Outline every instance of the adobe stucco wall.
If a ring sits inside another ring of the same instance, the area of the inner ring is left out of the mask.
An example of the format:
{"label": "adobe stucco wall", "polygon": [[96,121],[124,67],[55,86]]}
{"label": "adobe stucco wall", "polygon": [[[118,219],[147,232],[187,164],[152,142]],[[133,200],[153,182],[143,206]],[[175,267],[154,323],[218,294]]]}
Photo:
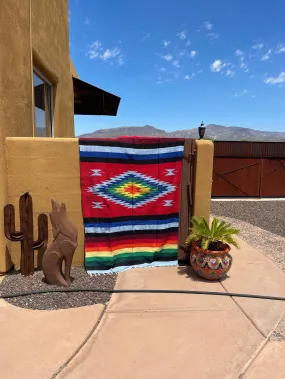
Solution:
{"label": "adobe stucco wall", "polygon": [[[79,150],[78,139],[42,138],[6,138],[6,145],[8,168],[8,202],[14,205],[16,213],[15,217],[17,228],[19,224],[19,213],[18,209],[19,197],[28,190],[33,199],[34,221],[34,238],[37,239],[37,218],[39,213],[48,213],[51,209],[50,199],[54,198],[59,202],[65,202],[67,206],[67,210],[70,218],[78,228],[78,247],[75,253],[73,265],[83,265],[84,261],[84,234],[81,201],[79,157]],[[20,243],[13,242],[10,249],[12,260],[16,268],[19,268],[20,256]],[[52,240],[51,225],[49,221],[49,240]],[[38,263],[37,252],[35,252],[35,267]]]}
{"label": "adobe stucco wall", "polygon": [[194,215],[198,217],[203,216],[209,221],[210,215],[211,196],[212,186],[213,165],[214,151],[214,146],[213,142],[205,140],[196,140],[196,161],[194,191]]}
{"label": "adobe stucco wall", "polygon": [[17,136],[32,136],[32,82],[29,19],[29,2],[24,0],[1,0],[0,23],[0,128],[0,178],[1,182],[0,189],[0,244],[1,254],[0,271],[6,271],[10,265],[9,259],[3,260],[3,253],[6,245],[3,227],[3,208],[7,201],[7,189],[6,184],[7,178],[4,145],[6,135]]}
{"label": "adobe stucco wall", "polygon": [[54,132],[54,137],[74,137],[74,104],[73,89],[69,49],[68,10],[68,0],[50,0],[46,1],[28,0],[1,0],[0,25],[0,125],[1,134],[0,151],[4,145],[5,136],[19,137],[33,136],[33,89],[32,77],[33,65],[37,68],[55,85]]}
{"label": "adobe stucco wall", "polygon": [[3,249],[6,244],[3,229],[3,208],[7,203],[7,165],[4,152],[5,137],[33,137],[33,88],[32,77],[33,65],[40,70],[55,87],[54,120],[54,137],[74,137],[74,106],[73,89],[69,51],[68,22],[68,0],[1,0],[0,21],[0,162],[0,252],[0,272],[9,269],[12,263],[8,259],[4,263],[3,256]]}
{"label": "adobe stucco wall", "polygon": [[[37,238],[37,217],[39,213],[48,213],[51,209],[50,198],[54,198],[60,202],[66,202],[69,215],[78,228],[79,233],[78,240],[79,244],[74,256],[74,265],[80,266],[84,265],[84,231],[81,200],[79,154],[78,139],[74,138],[69,139],[29,138],[6,138],[6,145],[8,180],[8,202],[15,206],[16,213],[15,217],[17,228],[19,224],[19,214],[18,207],[19,197],[28,190],[33,199],[34,219],[34,238]],[[208,141],[197,141],[196,145],[197,149],[195,183],[194,212],[196,216],[204,215],[208,220],[210,209],[212,176],[213,156],[213,144]],[[10,248],[5,239],[5,246],[1,246],[0,257],[0,265],[4,265],[5,251],[9,247],[13,263],[18,269],[20,258],[20,243],[10,243]],[[51,225],[49,223],[49,240],[52,239]],[[38,257],[35,251],[35,267],[38,263]]]}
{"label": "adobe stucco wall", "polygon": [[70,63],[69,40],[68,19],[68,0],[51,0],[45,1],[31,0],[31,14],[33,59],[35,67],[41,71],[52,83],[55,87],[54,120],[54,137],[74,137],[74,98],[73,87]]}

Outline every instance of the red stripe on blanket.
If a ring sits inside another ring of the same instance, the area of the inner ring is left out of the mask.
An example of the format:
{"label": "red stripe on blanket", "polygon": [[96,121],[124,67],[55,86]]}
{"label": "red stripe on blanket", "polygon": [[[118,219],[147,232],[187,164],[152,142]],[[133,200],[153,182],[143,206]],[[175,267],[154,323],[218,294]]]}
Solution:
{"label": "red stripe on blanket", "polygon": [[149,245],[162,246],[166,244],[177,244],[178,240],[177,238],[172,239],[168,238],[164,240],[154,240],[156,239],[149,240],[145,240],[131,239],[128,241],[124,241],[120,243],[116,242],[109,242],[107,241],[99,243],[86,243],[86,249],[96,249],[107,248],[112,247],[114,250],[125,247],[132,247],[133,245],[138,246],[147,246]]}

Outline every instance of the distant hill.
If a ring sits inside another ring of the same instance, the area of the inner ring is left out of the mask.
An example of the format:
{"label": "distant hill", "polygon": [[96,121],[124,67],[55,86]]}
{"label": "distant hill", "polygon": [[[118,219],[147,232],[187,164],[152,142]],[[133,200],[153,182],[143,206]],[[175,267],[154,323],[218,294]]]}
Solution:
{"label": "distant hill", "polygon": [[[235,127],[231,126],[229,127],[218,125],[210,124],[206,126],[206,131],[205,138],[210,138],[214,140],[225,141],[244,141],[242,140],[253,141],[281,142],[285,141],[285,132],[271,132],[254,130],[249,128]],[[195,128],[183,130],[178,130],[170,133],[146,124],[145,126],[136,126],[124,127],[124,126],[116,128],[104,129],[97,130],[91,133],[81,135],[77,137],[94,138],[115,138],[121,136],[137,136],[162,137],[193,138],[198,138],[198,128]]]}

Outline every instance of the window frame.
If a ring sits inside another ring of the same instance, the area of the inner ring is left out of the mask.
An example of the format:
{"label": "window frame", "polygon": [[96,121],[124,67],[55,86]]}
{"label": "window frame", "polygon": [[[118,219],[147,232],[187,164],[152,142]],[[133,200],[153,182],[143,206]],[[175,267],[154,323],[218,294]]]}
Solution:
{"label": "window frame", "polygon": [[[33,67],[33,74],[35,73],[38,77],[50,87],[50,111],[49,109],[50,129],[50,136],[46,136],[43,138],[53,138],[54,136],[54,87],[52,83],[34,66]],[[34,137],[37,137],[36,135],[36,125],[35,108],[34,81],[34,77],[33,80],[33,118],[34,122],[33,131]],[[46,132],[47,130],[47,122],[46,124]],[[40,137],[38,137],[38,138],[42,138]]]}

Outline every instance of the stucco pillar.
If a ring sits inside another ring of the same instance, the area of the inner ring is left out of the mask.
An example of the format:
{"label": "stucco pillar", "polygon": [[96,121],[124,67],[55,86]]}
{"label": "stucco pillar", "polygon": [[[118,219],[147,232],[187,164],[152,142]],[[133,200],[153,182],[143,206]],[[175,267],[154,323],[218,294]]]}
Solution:
{"label": "stucco pillar", "polygon": [[212,186],[213,166],[214,150],[214,146],[213,142],[206,140],[196,140],[196,164],[195,171],[194,194],[194,215],[198,217],[203,216],[209,221],[210,215],[211,196]]}

